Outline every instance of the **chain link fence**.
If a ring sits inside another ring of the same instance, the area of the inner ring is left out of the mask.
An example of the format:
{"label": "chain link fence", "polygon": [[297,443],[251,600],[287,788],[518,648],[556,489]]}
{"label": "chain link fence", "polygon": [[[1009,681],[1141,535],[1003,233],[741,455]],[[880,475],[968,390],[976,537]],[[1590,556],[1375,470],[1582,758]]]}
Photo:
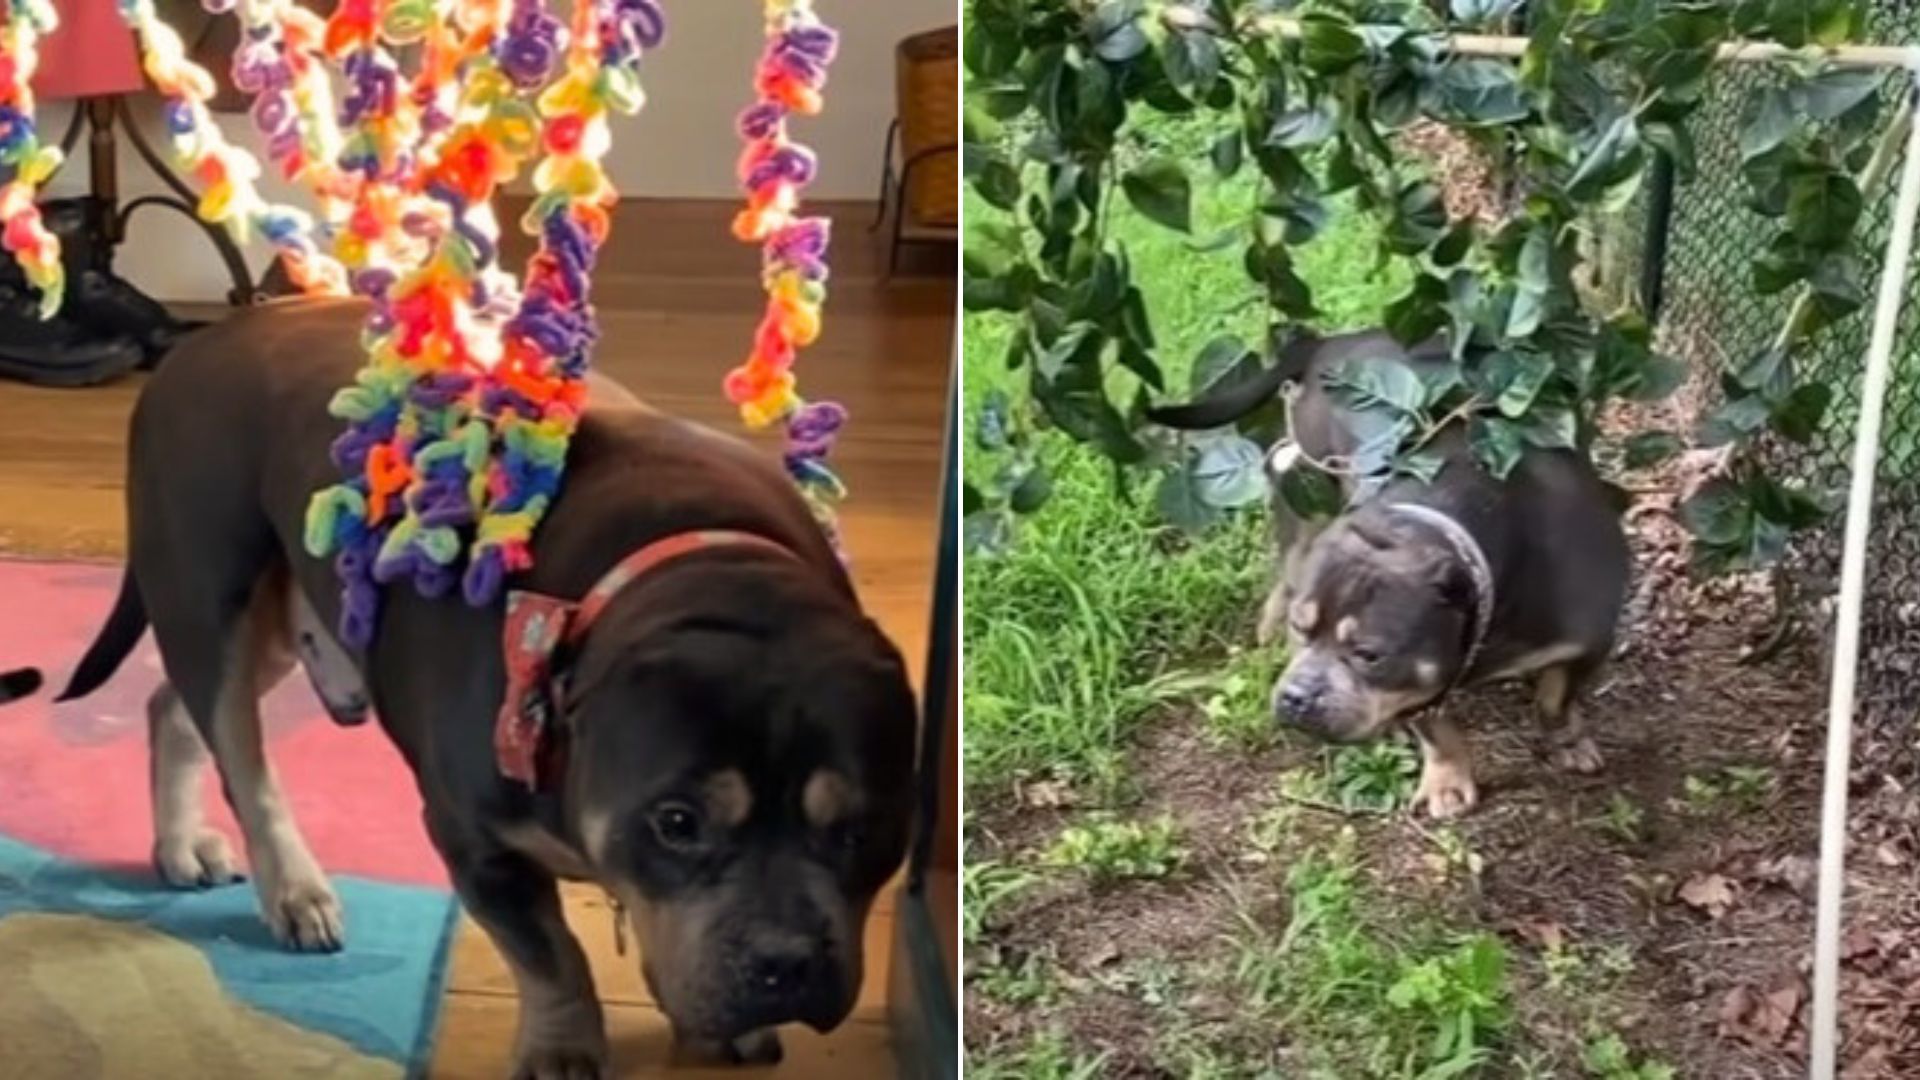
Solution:
{"label": "chain link fence", "polygon": [[[1771,76],[1764,68],[1743,65],[1724,71],[1693,123],[1699,168],[1694,178],[1671,185],[1671,215],[1660,213],[1663,178],[1657,175],[1609,263],[1636,275],[1631,287],[1661,295],[1658,326],[1661,348],[1698,371],[1715,372],[1766,347],[1782,330],[1794,293],[1764,297],[1754,287],[1750,268],[1770,237],[1773,225],[1748,208],[1738,145],[1745,108]],[[1920,704],[1920,291],[1920,276],[1909,282],[1886,418],[1869,560],[1860,691],[1861,722],[1899,745],[1901,761],[1881,763],[1911,773],[1920,762],[1911,729]],[[1822,431],[1805,447],[1774,439],[1762,449],[1772,466],[1830,495],[1837,508],[1845,499],[1866,347],[1898,178],[1898,166],[1879,190],[1865,192],[1867,206],[1858,255],[1869,268],[1868,308],[1819,334],[1818,346],[1797,357],[1802,370],[1828,380],[1836,392]],[[1797,543],[1787,559],[1801,616],[1822,634],[1830,630],[1843,530],[1837,511],[1830,524]],[[1876,5],[1870,40],[1885,43],[1920,42],[1920,5],[1884,1]],[[1888,78],[1885,118],[1912,84],[1897,71]],[[1647,278],[1648,263],[1664,250],[1663,273]]]}

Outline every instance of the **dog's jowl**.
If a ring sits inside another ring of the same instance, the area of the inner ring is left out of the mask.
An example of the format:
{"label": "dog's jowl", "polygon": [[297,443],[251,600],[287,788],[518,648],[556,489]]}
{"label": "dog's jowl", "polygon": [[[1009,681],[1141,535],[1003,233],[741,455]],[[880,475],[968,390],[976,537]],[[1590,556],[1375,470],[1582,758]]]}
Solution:
{"label": "dog's jowl", "polygon": [[131,428],[129,568],[116,609],[67,690],[76,697],[105,682],[151,624],[168,679],[152,701],[156,867],[176,887],[231,882],[239,862],[200,814],[201,771],[213,761],[237,816],[264,918],[292,948],[335,950],[351,932],[334,891],[302,839],[263,747],[258,697],[301,666],[336,720],[355,724],[371,710],[416,774],[428,828],[466,908],[499,948],[516,979],[522,1003],[514,1075],[598,1076],[608,1046],[585,955],[563,920],[556,878],[583,877],[602,884],[628,914],[646,979],[689,1056],[764,1061],[780,1055],[773,1027],[793,1021],[828,1030],[849,1016],[863,977],[862,926],[875,895],[904,857],[912,789],[916,713],[901,656],[859,607],[839,558],[777,463],[741,443],[652,412],[610,382],[597,381],[570,452],[567,484],[537,535],[535,566],[490,608],[391,589],[367,655],[350,654],[332,634],[340,607],[334,569],[305,553],[301,531],[308,495],[331,481],[329,399],[363,361],[359,303],[293,301],[243,311],[178,348],[143,391]]}
{"label": "dog's jowl", "polygon": [[[1428,446],[1444,463],[1430,482],[1406,476],[1364,486],[1342,474],[1348,509],[1330,521],[1301,521],[1278,494],[1271,502],[1280,563],[1258,627],[1263,642],[1286,635],[1291,660],[1272,690],[1278,719],[1334,741],[1364,740],[1406,725],[1418,737],[1424,756],[1416,803],[1438,817],[1469,810],[1479,798],[1466,737],[1434,707],[1455,688],[1519,677],[1532,678],[1545,755],[1556,767],[1587,773],[1603,767],[1599,751],[1581,724],[1579,698],[1610,654],[1629,574],[1629,556],[1615,501],[1588,461],[1576,451],[1528,448],[1504,481],[1480,468],[1461,424],[1438,431]],[[1406,365],[1419,372],[1448,362],[1439,343],[1408,350],[1381,332],[1295,339],[1261,380],[1250,380],[1215,399],[1149,413],[1168,426],[1201,429],[1225,424],[1287,393],[1291,443],[1269,457],[1269,469],[1314,468],[1312,463],[1351,460],[1368,436],[1368,418],[1346,407],[1327,389],[1326,375],[1347,363]]]}

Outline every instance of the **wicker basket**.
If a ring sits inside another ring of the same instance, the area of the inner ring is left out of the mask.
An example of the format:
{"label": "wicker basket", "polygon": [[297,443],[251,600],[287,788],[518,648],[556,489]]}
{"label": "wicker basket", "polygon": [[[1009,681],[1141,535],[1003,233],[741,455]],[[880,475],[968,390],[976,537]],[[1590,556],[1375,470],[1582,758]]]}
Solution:
{"label": "wicker basket", "polygon": [[[959,140],[958,29],[951,27],[910,36],[899,45],[897,56],[901,163],[913,161],[916,154],[938,147],[957,148]],[[959,158],[957,151],[932,155],[916,166],[903,196],[907,219],[918,225],[958,226]]]}

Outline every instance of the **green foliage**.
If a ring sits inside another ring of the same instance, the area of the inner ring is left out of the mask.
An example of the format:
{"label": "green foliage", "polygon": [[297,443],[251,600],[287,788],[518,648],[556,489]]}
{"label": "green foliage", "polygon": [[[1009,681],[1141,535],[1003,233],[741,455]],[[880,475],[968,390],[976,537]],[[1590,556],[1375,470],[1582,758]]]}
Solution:
{"label": "green foliage", "polygon": [[1626,844],[1638,844],[1646,839],[1646,815],[1644,810],[1623,792],[1616,791],[1611,794],[1604,810],[1601,814],[1587,821],[1587,825]]}
{"label": "green foliage", "polygon": [[1038,877],[1027,870],[995,861],[968,857],[963,859],[962,880],[963,941],[970,948],[980,941],[999,913],[1020,894],[1038,882]]}
{"label": "green foliage", "polygon": [[1186,857],[1179,843],[1177,827],[1171,818],[1163,817],[1150,823],[1097,819],[1065,829],[1045,854],[1044,861],[1051,865],[1081,870],[1098,882],[1164,878],[1176,872]]}
{"label": "green foliage", "polygon": [[969,1047],[965,1074],[979,1080],[1095,1080],[1102,1075],[1104,1056],[1088,1056],[1075,1051],[1064,1034],[1057,1030],[1049,1030],[1034,1036],[1026,1045],[1018,1047]]}
{"label": "green foliage", "polygon": [[1315,1062],[1331,1075],[1436,1079],[1469,1074],[1493,1059],[1511,1022],[1506,949],[1493,935],[1448,936],[1417,928],[1396,933],[1367,923],[1352,833],[1348,830],[1331,849],[1307,851],[1288,872],[1291,918],[1279,938],[1250,920],[1240,943],[1235,975],[1252,1008],[1275,1016],[1278,1022],[1310,1035],[1307,1045],[1327,1060]]}
{"label": "green foliage", "polygon": [[1404,740],[1387,739],[1371,743],[1341,747],[1331,752],[1328,773],[1331,792],[1340,804],[1349,809],[1390,810],[1403,805],[1411,796],[1415,788],[1420,768],[1419,754]]}
{"label": "green foliage", "polygon": [[1761,809],[1773,795],[1775,782],[1773,770],[1765,766],[1730,765],[1706,774],[1688,774],[1683,781],[1683,802],[1686,809],[1697,814],[1706,814],[1725,809],[1735,813],[1749,813]]}
{"label": "green foliage", "polygon": [[1672,1067],[1651,1059],[1634,1060],[1629,1048],[1617,1033],[1608,1032],[1590,1037],[1582,1052],[1581,1063],[1593,1080],[1673,1080],[1677,1074]]}
{"label": "green foliage", "polygon": [[[1259,496],[1258,443],[1275,432],[1271,415],[1210,439],[1174,438],[1145,421],[1145,406],[1173,391],[1169,358],[1143,287],[1182,287],[1144,277],[1115,203],[1228,259],[1230,246],[1271,332],[1338,322],[1300,264],[1338,197],[1376,221],[1373,261],[1403,283],[1380,320],[1406,342],[1447,335],[1455,370],[1415,396],[1400,387],[1341,384],[1383,433],[1359,467],[1368,478],[1433,474],[1423,448],[1441,426],[1464,422],[1480,465],[1503,476],[1529,447],[1588,447],[1599,411],[1615,398],[1659,399],[1683,372],[1652,351],[1650,330],[1636,313],[1586,311],[1573,284],[1584,222],[1628,205],[1658,151],[1692,174],[1691,116],[1713,71],[1713,49],[1736,36],[1800,44],[1849,37],[1861,24],[1852,0],[1560,3],[1538,4],[1520,63],[1445,55],[1443,24],[1427,4],[1403,0],[1308,0],[1282,13],[1250,0],[970,0],[965,56],[969,71],[965,173],[993,221],[968,248],[966,306],[1005,320],[1013,432],[1000,448],[1014,463],[969,497],[983,523],[969,535],[992,547],[1012,538],[1012,515],[1040,509],[1051,490],[1024,434],[1047,427],[1094,448],[1125,472],[1157,473],[1152,503],[1160,517],[1197,532]],[[1853,251],[1866,197],[1857,178],[1879,117],[1880,79],[1799,56],[1780,64],[1781,83],[1756,96],[1740,147],[1754,211],[1772,223],[1776,237],[1753,271],[1757,289],[1806,295],[1805,312],[1772,352],[1725,374],[1725,401],[1701,441],[1746,443],[1764,433],[1805,441],[1824,424],[1833,391],[1794,370],[1810,336],[1862,307],[1864,264]],[[1489,231],[1449,220],[1438,190],[1399,158],[1388,135],[1420,117],[1496,134],[1509,145],[1527,198],[1511,220]],[[1743,474],[1690,509],[1707,569],[1766,564],[1780,555],[1787,534],[1826,519],[1820,500],[1768,478],[1743,455]],[[1222,338],[1197,365],[1220,378],[1246,377],[1265,353]],[[1446,13],[1468,27],[1509,28],[1516,5],[1507,0],[1452,0]],[[1209,188],[1249,183],[1257,188],[1223,232],[1202,221]],[[1154,117],[1180,117],[1208,131],[1200,146],[1168,148],[1155,137]],[[1679,447],[1675,437],[1636,441],[1631,459],[1642,465]],[[1305,478],[1288,497],[1324,503],[1328,485]]]}

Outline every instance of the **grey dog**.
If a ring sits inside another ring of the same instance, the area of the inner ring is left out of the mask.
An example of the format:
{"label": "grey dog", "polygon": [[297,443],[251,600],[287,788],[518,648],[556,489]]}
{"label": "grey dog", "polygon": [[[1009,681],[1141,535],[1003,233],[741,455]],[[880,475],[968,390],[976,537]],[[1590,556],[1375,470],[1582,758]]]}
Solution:
{"label": "grey dog", "polygon": [[[466,908],[499,948],[517,981],[521,1008],[514,1076],[597,1077],[608,1059],[602,1015],[582,950],[564,921],[555,878],[579,877],[603,884],[631,915],[645,977],[691,1057],[767,1061],[780,1055],[775,1025],[794,1021],[829,1030],[850,1014],[863,975],[862,928],[874,896],[902,860],[909,827],[917,714],[900,654],[860,608],[832,546],[778,465],[747,445],[649,410],[609,381],[595,381],[568,459],[567,482],[534,540],[535,566],[511,586],[576,619],[531,680],[507,666],[508,604],[479,607],[390,587],[370,650],[352,655],[333,634],[340,607],[333,569],[302,549],[307,498],[337,478],[328,447],[340,431],[326,404],[365,359],[357,337],[366,309],[353,301],[281,301],[241,313],[183,342],[144,389],[133,416],[128,484],[129,568],[116,608],[66,694],[83,695],[109,677],[151,623],[167,678],[150,703],[156,867],[169,883],[188,888],[236,878],[226,840],[202,822],[199,779],[209,752],[242,830],[263,916],[290,947],[329,950],[343,943],[342,907],[290,814],[264,750],[257,699],[299,665],[339,721],[356,722],[371,708],[416,775],[428,831]],[[516,773],[501,737],[510,729],[538,773]]]}
{"label": "grey dog", "polygon": [[[1330,522],[1302,521],[1277,494],[1272,503],[1280,565],[1257,631],[1263,644],[1286,632],[1292,643],[1291,660],[1274,687],[1273,706],[1280,719],[1336,741],[1365,740],[1406,723],[1423,748],[1423,771],[1414,801],[1436,817],[1452,816],[1473,807],[1479,796],[1467,741],[1457,727],[1430,708],[1455,688],[1506,679],[1531,678],[1548,758],[1560,768],[1593,773],[1604,764],[1581,719],[1579,698],[1610,655],[1628,579],[1630,559],[1615,499],[1583,454],[1529,447],[1506,479],[1497,480],[1476,463],[1466,431],[1458,423],[1438,433],[1430,446],[1445,462],[1430,483],[1405,475],[1388,480],[1354,504],[1356,478],[1340,477],[1349,508]],[[1202,401],[1148,412],[1158,422],[1181,429],[1212,429],[1255,411],[1291,383],[1291,441],[1303,455],[1322,462],[1352,458],[1371,433],[1368,420],[1330,392],[1325,378],[1347,363],[1409,366],[1418,373],[1449,362],[1443,343],[1408,349],[1381,331],[1325,336],[1304,335],[1289,342],[1262,375]]]}

